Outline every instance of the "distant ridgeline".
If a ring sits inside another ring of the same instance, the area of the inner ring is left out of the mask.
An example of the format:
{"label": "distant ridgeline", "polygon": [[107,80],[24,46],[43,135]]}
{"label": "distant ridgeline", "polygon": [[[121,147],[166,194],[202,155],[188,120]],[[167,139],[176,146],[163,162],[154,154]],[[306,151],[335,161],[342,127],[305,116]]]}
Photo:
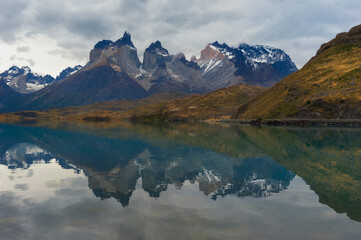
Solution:
{"label": "distant ridgeline", "polygon": [[110,40],[103,40],[97,43],[91,51],[89,61],[84,67],[78,66],[66,69],[55,79],[49,75],[43,76],[31,72],[30,68],[26,67],[21,68],[13,67],[1,74],[0,93],[0,112],[8,112],[24,110],[39,110],[69,106],[77,106],[113,100],[128,99],[137,99],[146,97],[156,93],[171,91],[180,91],[188,93],[204,93],[242,83],[258,86],[270,86],[298,69],[287,54],[279,49],[263,46],[251,46],[243,43],[236,48],[216,42],[209,44],[201,52],[201,58],[192,57],[189,62],[182,52],[172,56],[162,45],[160,41],[153,42],[144,52],[143,63],[139,60],[137,50],[131,40],[131,35],[125,31],[123,37],[114,42]]}

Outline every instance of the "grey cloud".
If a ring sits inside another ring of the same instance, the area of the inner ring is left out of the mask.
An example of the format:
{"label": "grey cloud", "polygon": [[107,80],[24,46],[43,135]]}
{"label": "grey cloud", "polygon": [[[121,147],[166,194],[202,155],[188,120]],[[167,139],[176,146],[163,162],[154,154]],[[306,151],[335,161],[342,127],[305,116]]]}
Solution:
{"label": "grey cloud", "polygon": [[35,62],[34,60],[30,58],[24,58],[15,56],[17,55],[13,55],[8,59],[11,61],[17,61],[21,62],[25,61],[29,64],[28,65],[32,67],[33,66],[35,66]]}
{"label": "grey cloud", "polygon": [[19,53],[26,52],[28,52],[32,49],[28,46],[22,46],[24,47],[19,47],[15,50]]}
{"label": "grey cloud", "polygon": [[35,61],[33,59],[29,58],[27,59],[25,59],[31,67],[35,66]]}
{"label": "grey cloud", "polygon": [[29,185],[27,184],[16,184],[15,187],[16,190],[25,191],[29,189]]}
{"label": "grey cloud", "polygon": [[16,40],[16,34],[21,31],[27,20],[24,15],[24,11],[26,10],[29,3],[31,3],[30,1],[22,0],[13,0],[11,1],[0,1],[0,7],[1,11],[0,16],[0,39],[6,42],[10,42]]}
{"label": "grey cloud", "polygon": [[[359,11],[361,7],[361,3],[357,0],[353,0],[341,2],[335,0],[325,1],[302,0],[288,1],[271,1],[267,0],[253,1],[246,0],[212,1],[194,0],[172,1],[156,0],[152,1],[140,0],[132,0],[80,1],[75,4],[72,0],[53,1],[47,5],[42,1],[28,0],[1,1],[0,9],[8,9],[0,14],[0,39],[4,41],[21,40],[21,36],[31,37],[37,34],[44,34],[57,42],[60,51],[66,51],[60,55],[70,59],[83,59],[88,57],[88,53],[97,41],[104,39],[118,40],[124,30],[130,31],[140,54],[152,41],[159,40],[173,53],[180,51],[193,54],[197,54],[208,43],[216,40],[226,42],[231,45],[237,45],[242,42],[246,42],[250,44],[264,44],[281,48],[291,55],[298,65],[302,66],[315,52],[322,43],[331,39],[337,32],[346,31],[353,26],[360,23]],[[76,58],[75,53],[81,55]]]}

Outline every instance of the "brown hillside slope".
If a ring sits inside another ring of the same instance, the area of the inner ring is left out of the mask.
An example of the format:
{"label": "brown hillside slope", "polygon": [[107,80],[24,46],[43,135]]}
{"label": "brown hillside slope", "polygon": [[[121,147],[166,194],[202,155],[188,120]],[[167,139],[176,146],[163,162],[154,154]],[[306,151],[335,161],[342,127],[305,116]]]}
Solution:
{"label": "brown hillside slope", "polygon": [[217,90],[207,94],[191,96],[186,98],[174,100],[166,104],[156,106],[154,105],[150,105],[137,108],[127,113],[131,115],[132,120],[150,121],[167,120],[173,121],[176,120],[204,120],[225,118],[229,118],[239,106],[249,101],[256,96],[264,92],[266,88],[242,84],[234,86]]}
{"label": "brown hillside slope", "polygon": [[361,119],[361,24],[351,29],[348,33],[338,34],[334,40],[322,45],[316,56],[311,59],[301,70],[285,78],[264,93],[247,104],[240,107],[234,115],[235,118],[248,119],[257,119],[255,118],[270,119],[290,118],[299,119]]}

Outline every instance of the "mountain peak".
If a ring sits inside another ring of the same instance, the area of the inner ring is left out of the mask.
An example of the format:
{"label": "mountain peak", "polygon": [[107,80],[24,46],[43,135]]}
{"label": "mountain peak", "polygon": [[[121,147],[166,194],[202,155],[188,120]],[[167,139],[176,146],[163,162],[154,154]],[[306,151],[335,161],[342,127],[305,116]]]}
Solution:
{"label": "mountain peak", "polygon": [[126,31],[125,31],[123,35],[123,38],[129,38],[130,39],[131,38],[131,34]]}
{"label": "mountain peak", "polygon": [[4,72],[0,74],[1,79],[11,88],[15,91],[19,93],[26,94],[32,93],[41,89],[53,83],[54,79],[52,76],[48,75],[42,76],[38,74],[33,72],[28,66],[24,66],[20,68],[16,66],[13,66]]}
{"label": "mountain peak", "polygon": [[110,40],[101,40],[103,41],[99,41],[94,47],[96,49],[103,49],[107,48],[111,46],[114,46],[114,42]]}
{"label": "mountain peak", "polygon": [[131,40],[131,34],[125,31],[122,38],[118,39],[115,43],[115,46],[116,44],[119,48],[119,46],[128,45],[134,48],[134,46]]}
{"label": "mountain peak", "polygon": [[119,39],[115,42],[114,42],[110,40],[103,40],[98,42],[94,47],[94,49],[104,49],[115,45],[119,47],[124,45],[128,45],[134,48],[134,46],[131,40],[131,35],[127,32],[125,31],[122,38]]}
{"label": "mountain peak", "polygon": [[79,71],[79,70],[83,68],[81,65],[77,65],[73,67],[69,67],[65,69],[56,77],[56,81],[58,81],[64,79],[69,76],[74,74]]}
{"label": "mountain peak", "polygon": [[156,42],[152,43],[151,44],[145,51],[152,52],[150,53],[155,53],[159,55],[165,56],[169,56],[169,53],[167,49],[163,48],[161,42],[157,40]]}
{"label": "mountain peak", "polygon": [[231,48],[225,43],[221,44],[217,41],[214,42],[209,45],[211,45],[218,48],[225,48],[223,49]]}

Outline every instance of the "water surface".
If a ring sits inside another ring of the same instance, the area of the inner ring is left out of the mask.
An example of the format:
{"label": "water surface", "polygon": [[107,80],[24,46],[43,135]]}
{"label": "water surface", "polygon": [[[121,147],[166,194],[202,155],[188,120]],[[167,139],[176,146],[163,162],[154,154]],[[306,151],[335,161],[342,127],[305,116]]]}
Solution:
{"label": "water surface", "polygon": [[113,124],[93,124],[57,123],[47,124],[35,123],[31,124],[1,124],[0,130],[0,239],[359,239],[361,231],[361,129],[317,128],[285,128],[226,125],[188,124],[144,125],[127,123]]}

